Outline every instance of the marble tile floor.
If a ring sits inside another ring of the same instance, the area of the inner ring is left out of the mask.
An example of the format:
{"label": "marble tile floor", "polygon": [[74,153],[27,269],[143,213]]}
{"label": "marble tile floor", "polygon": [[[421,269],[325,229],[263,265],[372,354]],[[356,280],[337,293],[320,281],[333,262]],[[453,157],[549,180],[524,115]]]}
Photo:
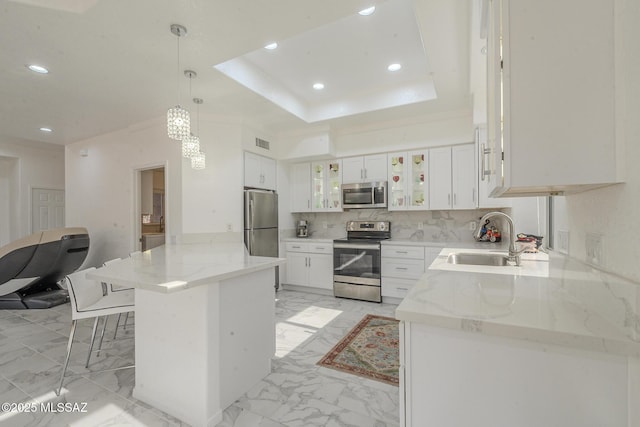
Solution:
{"label": "marble tile floor", "polygon": [[[318,366],[316,362],[328,351],[366,314],[393,316],[396,306],[341,299],[308,293],[280,290],[276,296],[276,355],[272,362],[272,372],[226,410],[218,427],[279,426],[398,426],[398,387]],[[84,368],[92,324],[92,319],[79,321],[68,374],[61,396],[57,397],[53,391],[57,385],[65,354],[70,325],[70,306],[65,305],[46,310],[0,310],[0,402],[25,403],[87,403],[86,412],[0,412],[0,426],[184,426],[180,421],[132,397],[134,382],[134,369],[94,372],[133,364],[134,357],[134,325],[119,329],[117,340],[112,340],[116,317],[110,317],[100,357],[94,354],[89,370]]]}

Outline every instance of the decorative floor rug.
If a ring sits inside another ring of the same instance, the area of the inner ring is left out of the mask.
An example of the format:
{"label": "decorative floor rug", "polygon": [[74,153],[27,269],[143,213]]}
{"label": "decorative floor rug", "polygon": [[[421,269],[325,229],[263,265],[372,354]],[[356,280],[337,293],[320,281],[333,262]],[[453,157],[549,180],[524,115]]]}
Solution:
{"label": "decorative floor rug", "polygon": [[398,321],[392,318],[368,314],[319,361],[318,365],[398,386],[399,356],[399,334]]}

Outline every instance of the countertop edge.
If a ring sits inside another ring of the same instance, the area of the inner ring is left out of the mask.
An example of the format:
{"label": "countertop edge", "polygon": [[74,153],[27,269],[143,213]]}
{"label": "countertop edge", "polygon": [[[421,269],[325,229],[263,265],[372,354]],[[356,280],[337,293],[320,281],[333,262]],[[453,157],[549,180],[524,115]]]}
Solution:
{"label": "countertop edge", "polygon": [[[431,289],[439,289],[450,277],[455,280],[456,276],[461,274],[478,276],[476,280],[495,280],[500,283],[500,274],[432,269],[427,269],[422,277],[396,309],[395,318],[401,321],[419,323],[429,326],[525,341],[542,345],[554,345],[612,355],[640,358],[640,341],[632,327],[626,326],[625,316],[637,316],[633,303],[629,304],[625,298],[639,299],[640,290],[634,290],[639,284],[593,268],[565,255],[551,252],[548,261],[538,260],[550,266],[548,270],[554,274],[549,277],[531,275],[517,280],[537,286],[548,286],[548,292],[558,292],[562,297],[556,303],[569,313],[573,310],[570,320],[575,324],[590,322],[594,319],[601,319],[604,327],[615,326],[613,333],[606,333],[601,329],[592,330],[585,324],[590,331],[554,329],[534,324],[517,324],[465,314],[454,315],[438,312],[440,300],[413,300],[413,296]],[[616,317],[611,317],[609,307],[604,311],[595,305],[594,294],[600,299],[602,291],[614,302],[620,305],[623,310],[632,310],[632,312],[616,312]],[[586,280],[584,291],[576,292]],[[433,311],[427,307],[435,303]],[[443,260],[436,259],[433,264]]]}
{"label": "countertop edge", "polygon": [[396,309],[395,318],[401,321],[423,324],[432,327],[455,330],[473,334],[481,334],[489,336],[506,338],[544,345],[554,345],[582,350],[628,357],[640,358],[640,344],[616,339],[573,334],[565,332],[553,331],[519,326],[499,324],[485,320],[462,317],[458,318],[426,314],[417,314]]}
{"label": "countertop edge", "polygon": [[[285,264],[286,258],[275,258],[271,261],[268,261],[263,263],[249,266],[243,268],[206,277],[191,281],[175,281],[163,283],[144,283],[123,279],[118,280],[118,286],[128,286],[136,289],[140,289],[165,294],[169,294],[209,284],[263,270]],[[100,273],[100,269],[87,273],[87,278],[103,282],[109,283],[114,279]]]}

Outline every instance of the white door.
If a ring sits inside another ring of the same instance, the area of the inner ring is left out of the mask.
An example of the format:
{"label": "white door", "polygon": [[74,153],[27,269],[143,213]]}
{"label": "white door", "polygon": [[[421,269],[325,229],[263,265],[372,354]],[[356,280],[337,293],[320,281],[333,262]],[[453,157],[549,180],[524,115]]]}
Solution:
{"label": "white door", "polygon": [[475,146],[470,144],[452,147],[452,169],[453,209],[474,209],[476,206],[476,185],[475,152]]}
{"label": "white door", "polygon": [[387,179],[387,154],[377,154],[377,155],[364,156],[364,181],[383,181]]}
{"label": "white door", "polygon": [[286,256],[287,262],[287,284],[306,286],[308,286],[308,277],[309,272],[308,267],[308,253],[303,253],[287,252]]}
{"label": "white door", "polygon": [[451,147],[443,147],[429,150],[429,175],[430,179],[429,188],[429,208],[434,210],[441,209],[451,209],[452,203],[451,198],[452,194],[451,177],[452,172],[451,163]]}
{"label": "white door", "polygon": [[364,181],[363,157],[351,157],[342,159],[343,172],[342,173],[342,183],[358,183]]}
{"label": "white door", "polygon": [[311,190],[311,180],[310,163],[301,163],[297,164],[294,164],[291,169],[291,190],[292,212],[311,212],[311,198],[310,194]]}
{"label": "white door", "polygon": [[65,194],[64,190],[59,190],[32,188],[32,233],[51,229],[60,228],[65,226]]}
{"label": "white door", "polygon": [[327,289],[333,289],[333,255],[329,254],[311,254],[308,261],[309,269],[309,286]]}
{"label": "white door", "polygon": [[245,152],[244,163],[244,185],[247,187],[262,188],[262,174],[260,157],[252,153]]}

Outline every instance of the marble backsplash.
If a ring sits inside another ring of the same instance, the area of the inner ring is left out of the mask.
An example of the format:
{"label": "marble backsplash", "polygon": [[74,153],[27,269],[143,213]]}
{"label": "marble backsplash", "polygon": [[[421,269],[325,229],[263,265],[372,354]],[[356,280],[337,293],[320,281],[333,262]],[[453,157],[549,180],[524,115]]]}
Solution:
{"label": "marble backsplash", "polygon": [[[293,214],[295,221],[306,220],[310,223],[310,237],[331,239],[342,238],[346,236],[346,222],[352,220],[382,220],[391,222],[392,239],[403,239],[415,241],[442,242],[474,242],[471,227],[472,222],[478,223],[480,217],[493,209],[453,211],[413,211],[407,212],[370,209],[360,209],[341,212],[317,213],[301,213]],[[503,211],[508,214],[511,210],[507,209]]]}

